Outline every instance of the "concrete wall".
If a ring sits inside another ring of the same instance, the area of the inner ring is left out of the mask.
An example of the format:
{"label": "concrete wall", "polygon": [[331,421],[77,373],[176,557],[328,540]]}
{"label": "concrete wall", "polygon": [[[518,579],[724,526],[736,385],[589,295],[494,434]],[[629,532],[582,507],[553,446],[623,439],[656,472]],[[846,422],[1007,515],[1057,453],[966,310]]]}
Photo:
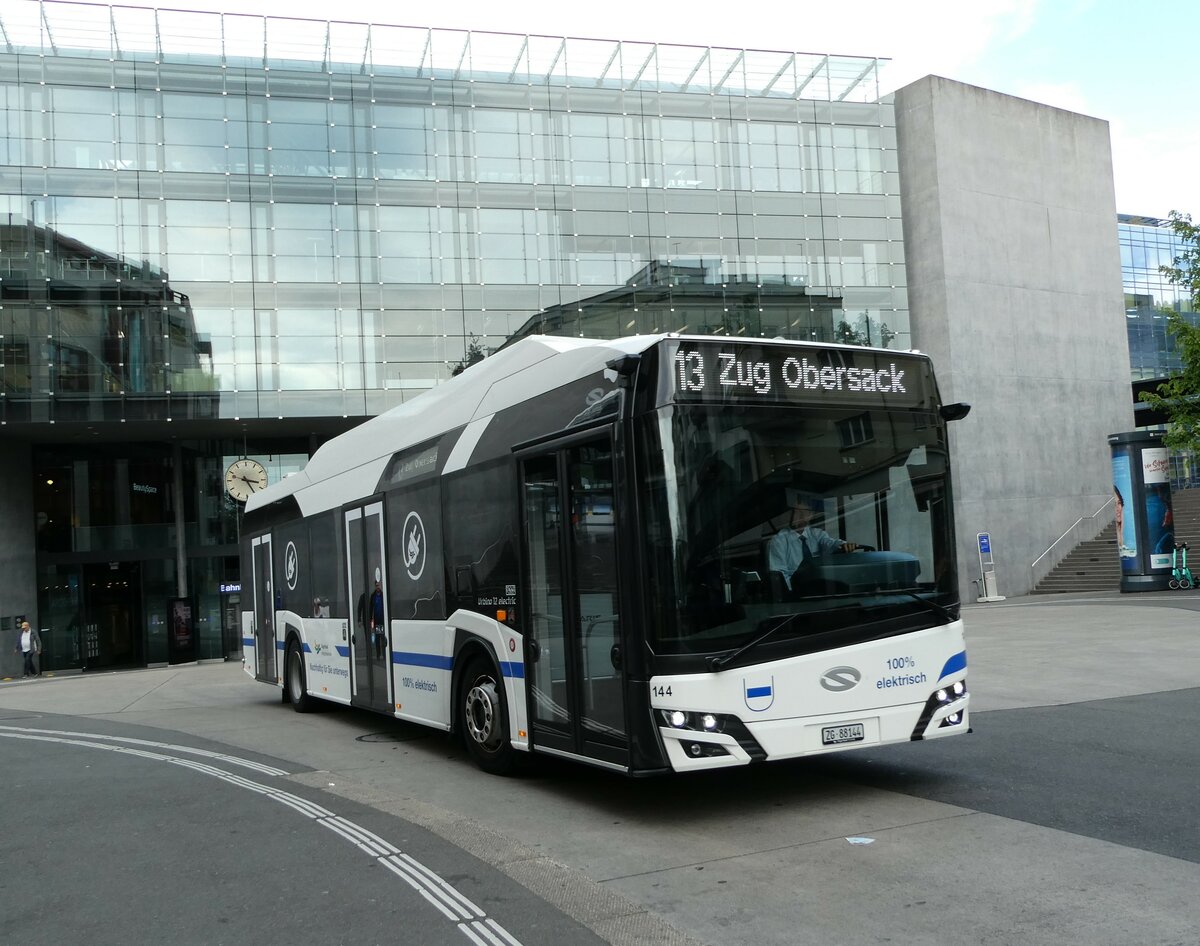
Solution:
{"label": "concrete wall", "polygon": [[[0,456],[0,618],[22,614],[36,627],[37,602],[34,516],[32,510],[32,452],[29,444],[5,441]],[[16,634],[7,626],[0,633],[0,676],[21,676],[22,658],[13,652]]]}
{"label": "concrete wall", "polygon": [[[990,532],[1000,594],[1019,595],[1031,589],[1031,564],[1079,517],[1095,513],[1112,495],[1110,455],[1106,435],[1134,427],[1108,124],[1103,121],[930,75],[898,91],[895,96],[906,260],[914,347],[933,356],[944,400],[971,402],[972,414],[951,426],[961,589],[964,600],[974,601],[979,568],[975,535]],[[1099,518],[1112,519],[1111,507]]]}

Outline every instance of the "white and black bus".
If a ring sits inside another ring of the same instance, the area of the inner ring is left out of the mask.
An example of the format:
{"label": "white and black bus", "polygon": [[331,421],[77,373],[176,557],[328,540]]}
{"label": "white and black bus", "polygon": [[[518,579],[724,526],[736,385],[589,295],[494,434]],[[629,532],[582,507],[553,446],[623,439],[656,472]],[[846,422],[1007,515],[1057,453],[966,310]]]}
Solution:
{"label": "white and black bus", "polygon": [[486,771],[505,772],[530,752],[555,754],[635,775],[713,768],[967,732],[966,660],[955,569],[947,422],[965,414],[966,405],[941,405],[929,358],[913,353],[846,346],[661,335],[599,341],[542,336],[519,340],[435,388],[324,444],[301,471],[253,495],[246,504],[242,541],[244,662],[249,675],[278,687],[300,712],[328,700],[461,734],[471,755]]}

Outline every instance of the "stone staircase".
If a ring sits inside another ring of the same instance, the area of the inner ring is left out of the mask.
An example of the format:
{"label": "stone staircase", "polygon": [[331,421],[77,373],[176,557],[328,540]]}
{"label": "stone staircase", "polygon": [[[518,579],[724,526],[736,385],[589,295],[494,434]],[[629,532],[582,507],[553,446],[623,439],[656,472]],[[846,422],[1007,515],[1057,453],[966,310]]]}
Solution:
{"label": "stone staircase", "polygon": [[1121,573],[1117,550],[1115,523],[1110,523],[1093,539],[1080,543],[1032,590],[1031,594],[1047,594],[1095,591],[1118,591]]}
{"label": "stone staircase", "polygon": [[1172,509],[1176,542],[1186,542],[1189,547],[1189,567],[1195,574],[1200,568],[1200,487],[1173,491],[1172,498]]}
{"label": "stone staircase", "polygon": [[[1116,545],[1115,523],[1110,523],[1096,538],[1080,543],[1033,589],[1032,594],[1075,593],[1093,591],[1119,591],[1121,574]],[[1189,544],[1189,564],[1194,574],[1200,572],[1200,488],[1175,491],[1172,495],[1172,508],[1176,541]]]}

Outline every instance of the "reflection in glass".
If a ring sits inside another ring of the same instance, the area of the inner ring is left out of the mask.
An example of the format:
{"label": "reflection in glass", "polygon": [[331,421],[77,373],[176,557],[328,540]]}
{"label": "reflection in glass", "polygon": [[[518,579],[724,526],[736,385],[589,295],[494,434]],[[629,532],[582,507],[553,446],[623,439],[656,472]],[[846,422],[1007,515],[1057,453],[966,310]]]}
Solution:
{"label": "reflection in glass", "polygon": [[[641,482],[641,503],[647,515],[644,541],[655,648],[662,653],[702,653],[737,647],[778,623],[777,641],[798,653],[835,642],[838,634],[852,625],[878,636],[928,625],[931,606],[957,607],[943,428],[925,411],[769,408],[729,406],[664,408],[640,423],[645,455],[656,461]],[[786,529],[800,532],[807,524],[829,538],[806,534],[807,552],[786,563],[780,544]],[[860,550],[837,553],[845,542],[854,543]],[[806,509],[804,521],[797,525],[796,509]]]}
{"label": "reflection in glass", "polygon": [[728,275],[721,259],[659,260],[641,270],[619,288],[541,311],[513,333],[512,340],[535,334],[561,334],[597,338],[663,332],[780,338],[888,347],[897,334],[873,311],[847,315],[842,296],[811,288],[804,274]]}
{"label": "reflection in glass", "polygon": [[[11,219],[0,223],[0,265],[4,274],[2,289],[6,315],[4,385],[8,407],[31,398],[65,394],[89,397],[130,397],[141,395],[203,396],[212,390],[212,353],[210,344],[197,331],[189,297],[173,289],[166,273],[147,264],[137,264],[97,248],[55,229]],[[208,410],[199,401],[190,411]]]}
{"label": "reflection in glass", "polygon": [[[384,408],[447,378],[476,339],[485,352],[526,331],[614,334],[670,329],[905,346],[908,337],[892,106],[879,100],[875,59],[466,32],[230,14],[97,8],[41,2],[8,6],[0,16],[7,47],[0,60],[15,78],[4,97],[9,134],[0,144],[0,163],[14,169],[20,184],[6,203],[10,224],[26,219],[143,272],[144,284],[169,271],[175,294],[137,299],[146,329],[122,324],[82,332],[97,340],[125,331],[129,349],[99,356],[77,337],[52,357],[19,341],[1,369],[53,413],[51,390],[118,398],[133,392],[218,388],[226,395],[217,416],[268,417],[289,390],[314,391],[317,382],[270,361],[254,371],[228,353],[247,345],[267,357],[285,357],[287,334],[324,338],[331,353],[342,337],[333,319],[322,334],[279,325],[270,339],[249,312],[308,308],[390,314],[394,330],[370,329],[380,343],[352,355],[327,398],[291,399],[339,415],[347,402]],[[207,312],[239,313],[205,342],[224,356],[153,349],[176,329],[155,330],[150,317],[185,300]],[[22,325],[15,337],[73,334],[72,317],[46,309],[35,293],[26,301],[52,325]],[[445,339],[440,364],[389,343],[422,335]],[[25,379],[43,361],[62,376]],[[209,361],[207,382],[192,376],[197,359]],[[22,251],[5,251],[5,263],[20,270]]]}

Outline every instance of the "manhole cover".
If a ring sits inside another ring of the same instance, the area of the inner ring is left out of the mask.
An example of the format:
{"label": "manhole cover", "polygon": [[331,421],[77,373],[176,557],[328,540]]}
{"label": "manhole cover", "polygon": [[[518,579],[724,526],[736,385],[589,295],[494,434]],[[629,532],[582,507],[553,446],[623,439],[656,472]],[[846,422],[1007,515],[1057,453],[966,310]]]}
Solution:
{"label": "manhole cover", "polygon": [[366,743],[385,743],[414,741],[423,738],[423,734],[413,733],[379,732],[360,735],[355,741]]}

